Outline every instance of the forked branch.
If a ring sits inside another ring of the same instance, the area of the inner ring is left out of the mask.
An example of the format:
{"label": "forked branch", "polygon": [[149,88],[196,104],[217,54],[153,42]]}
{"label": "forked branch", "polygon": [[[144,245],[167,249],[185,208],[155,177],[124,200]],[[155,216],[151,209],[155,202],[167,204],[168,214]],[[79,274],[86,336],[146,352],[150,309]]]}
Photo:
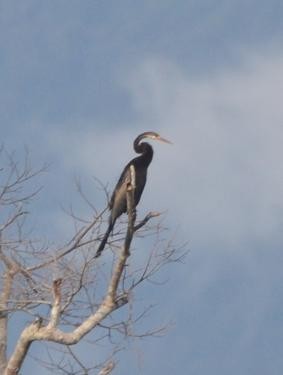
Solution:
{"label": "forked branch", "polygon": [[60,315],[61,293],[61,288],[62,280],[58,279],[53,282],[53,305],[51,310],[49,323],[43,327],[42,320],[37,320],[25,328],[19,338],[15,349],[8,362],[4,375],[14,375],[18,374],[27,353],[32,342],[38,340],[50,341],[67,345],[73,345],[77,343],[88,333],[92,330],[112,312],[127,302],[125,297],[121,304],[121,299],[117,299],[117,292],[122,273],[130,253],[130,247],[134,232],[135,217],[134,204],[135,172],[133,168],[131,171],[131,178],[127,186],[128,222],[127,232],[123,247],[119,255],[110,280],[108,286],[107,292],[102,302],[96,311],[86,319],[75,329],[71,332],[64,332],[57,327]]}

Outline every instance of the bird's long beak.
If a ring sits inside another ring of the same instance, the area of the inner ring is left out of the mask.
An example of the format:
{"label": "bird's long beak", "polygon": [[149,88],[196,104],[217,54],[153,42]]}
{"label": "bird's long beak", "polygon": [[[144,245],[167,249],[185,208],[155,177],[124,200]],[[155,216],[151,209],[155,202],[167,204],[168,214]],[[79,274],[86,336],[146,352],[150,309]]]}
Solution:
{"label": "bird's long beak", "polygon": [[160,137],[156,138],[157,140],[165,143],[172,144],[172,142],[166,139],[159,136]]}

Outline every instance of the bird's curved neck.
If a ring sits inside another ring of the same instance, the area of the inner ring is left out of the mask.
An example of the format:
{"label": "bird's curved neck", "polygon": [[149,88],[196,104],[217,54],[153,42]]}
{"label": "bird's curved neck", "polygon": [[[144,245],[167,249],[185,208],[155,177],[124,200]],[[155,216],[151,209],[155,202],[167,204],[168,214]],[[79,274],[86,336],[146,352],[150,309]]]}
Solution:
{"label": "bird's curved neck", "polygon": [[133,146],[136,153],[140,154],[142,155],[138,158],[141,158],[146,165],[148,165],[151,163],[153,156],[153,149],[151,145],[149,143],[145,142],[141,142],[141,141],[144,137],[143,138],[142,135],[135,139]]}

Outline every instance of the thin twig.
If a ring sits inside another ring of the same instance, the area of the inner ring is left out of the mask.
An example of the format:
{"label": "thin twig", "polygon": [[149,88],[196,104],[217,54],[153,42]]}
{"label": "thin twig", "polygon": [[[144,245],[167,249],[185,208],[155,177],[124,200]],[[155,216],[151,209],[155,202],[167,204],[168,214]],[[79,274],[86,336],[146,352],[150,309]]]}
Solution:
{"label": "thin twig", "polygon": [[81,246],[80,242],[85,236],[94,226],[98,221],[107,209],[106,207],[97,217],[96,217],[92,223],[91,223],[86,227],[76,236],[74,238],[71,244],[68,246],[61,252],[56,256],[48,261],[39,264],[31,267],[27,268],[27,271],[32,271],[40,269],[58,261],[60,259],[70,253],[74,250]]}

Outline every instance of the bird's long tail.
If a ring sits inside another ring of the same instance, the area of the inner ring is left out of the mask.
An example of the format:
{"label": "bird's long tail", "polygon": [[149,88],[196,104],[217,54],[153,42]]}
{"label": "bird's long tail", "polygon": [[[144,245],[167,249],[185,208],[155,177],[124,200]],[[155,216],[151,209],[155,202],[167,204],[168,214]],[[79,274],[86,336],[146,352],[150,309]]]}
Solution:
{"label": "bird's long tail", "polygon": [[106,232],[96,252],[95,258],[99,257],[101,254],[105,246],[109,236],[114,226],[115,222],[110,221]]}

